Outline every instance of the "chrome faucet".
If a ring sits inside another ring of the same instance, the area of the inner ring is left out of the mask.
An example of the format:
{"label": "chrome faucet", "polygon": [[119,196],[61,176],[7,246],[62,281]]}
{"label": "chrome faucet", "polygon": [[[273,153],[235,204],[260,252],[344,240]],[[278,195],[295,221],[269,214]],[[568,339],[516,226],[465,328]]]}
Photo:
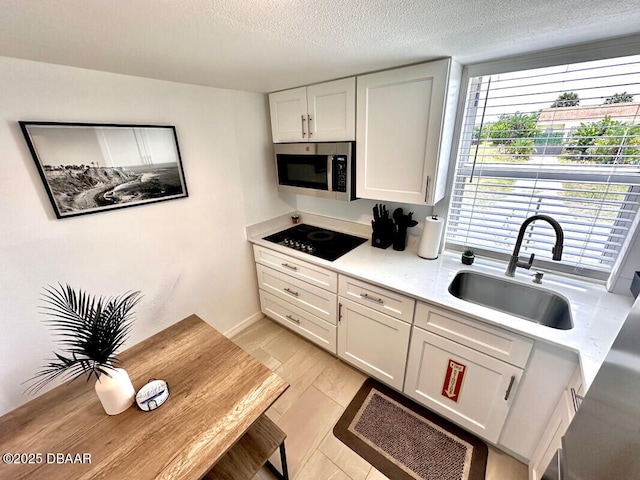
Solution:
{"label": "chrome faucet", "polygon": [[556,242],[552,250],[553,256],[552,258],[555,262],[561,260],[564,237],[563,231],[559,223],[551,217],[546,215],[533,215],[525,220],[522,224],[520,228],[515,246],[505,273],[505,276],[514,277],[516,268],[519,267],[527,269],[531,268],[535,255],[532,253],[527,263],[519,260],[519,253],[526,229],[534,220],[545,220],[554,228],[556,236]]}

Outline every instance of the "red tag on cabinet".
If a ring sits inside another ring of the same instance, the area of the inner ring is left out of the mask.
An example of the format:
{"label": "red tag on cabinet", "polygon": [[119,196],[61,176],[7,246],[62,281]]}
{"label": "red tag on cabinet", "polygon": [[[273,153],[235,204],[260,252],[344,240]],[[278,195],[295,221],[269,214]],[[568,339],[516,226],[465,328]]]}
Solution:
{"label": "red tag on cabinet", "polygon": [[466,370],[466,366],[449,358],[441,394],[455,402],[458,402],[462,384]]}

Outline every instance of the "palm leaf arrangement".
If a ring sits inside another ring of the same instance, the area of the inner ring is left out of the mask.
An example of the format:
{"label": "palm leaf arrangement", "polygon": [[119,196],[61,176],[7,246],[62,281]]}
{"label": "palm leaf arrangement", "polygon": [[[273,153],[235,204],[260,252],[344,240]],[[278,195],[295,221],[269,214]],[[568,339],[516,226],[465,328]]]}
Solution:
{"label": "palm leaf arrangement", "polygon": [[134,319],[132,309],[141,299],[141,292],[129,292],[117,297],[97,297],[80,290],[76,291],[68,285],[64,286],[58,283],[58,287],[45,287],[43,295],[43,312],[51,317],[45,321],[61,338],[60,343],[65,349],[64,355],[54,352],[56,359],[51,361],[27,382],[33,382],[27,391],[33,393],[59,377],[65,380],[74,379],[88,373],[87,382],[94,374],[98,379],[101,374],[110,375],[108,370],[120,363],[115,353],[126,341]]}

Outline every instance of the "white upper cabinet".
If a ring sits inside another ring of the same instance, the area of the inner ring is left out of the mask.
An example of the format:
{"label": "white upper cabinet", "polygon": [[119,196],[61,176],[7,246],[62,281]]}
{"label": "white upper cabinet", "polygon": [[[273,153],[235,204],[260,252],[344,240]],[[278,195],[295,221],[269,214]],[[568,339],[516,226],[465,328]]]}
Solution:
{"label": "white upper cabinet", "polygon": [[295,142],[351,141],[355,139],[355,77],[343,79],[269,94],[270,113],[273,139],[274,143]]}
{"label": "white upper cabinet", "polygon": [[370,74],[357,77],[356,190],[358,197],[415,204],[433,205],[444,197],[447,172],[462,67],[449,58],[438,61]]}
{"label": "white upper cabinet", "polygon": [[271,119],[273,141],[276,143],[286,142],[307,141],[307,106],[306,87],[298,88],[269,94],[270,113]]}

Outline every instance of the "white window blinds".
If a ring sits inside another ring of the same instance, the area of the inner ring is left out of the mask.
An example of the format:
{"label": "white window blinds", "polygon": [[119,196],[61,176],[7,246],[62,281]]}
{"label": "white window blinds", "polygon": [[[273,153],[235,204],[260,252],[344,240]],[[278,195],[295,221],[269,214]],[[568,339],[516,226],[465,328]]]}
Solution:
{"label": "white window blinds", "polygon": [[640,195],[640,56],[635,56],[476,77],[470,78],[457,161],[446,235],[448,247],[471,248],[490,255],[511,254],[520,226],[527,217],[536,214],[550,215],[562,225],[565,237],[562,262],[551,262],[551,249],[555,241],[554,231],[545,221],[534,222],[527,230],[521,251],[522,257],[536,253],[537,264],[541,267],[604,279],[608,276],[637,213]]}

